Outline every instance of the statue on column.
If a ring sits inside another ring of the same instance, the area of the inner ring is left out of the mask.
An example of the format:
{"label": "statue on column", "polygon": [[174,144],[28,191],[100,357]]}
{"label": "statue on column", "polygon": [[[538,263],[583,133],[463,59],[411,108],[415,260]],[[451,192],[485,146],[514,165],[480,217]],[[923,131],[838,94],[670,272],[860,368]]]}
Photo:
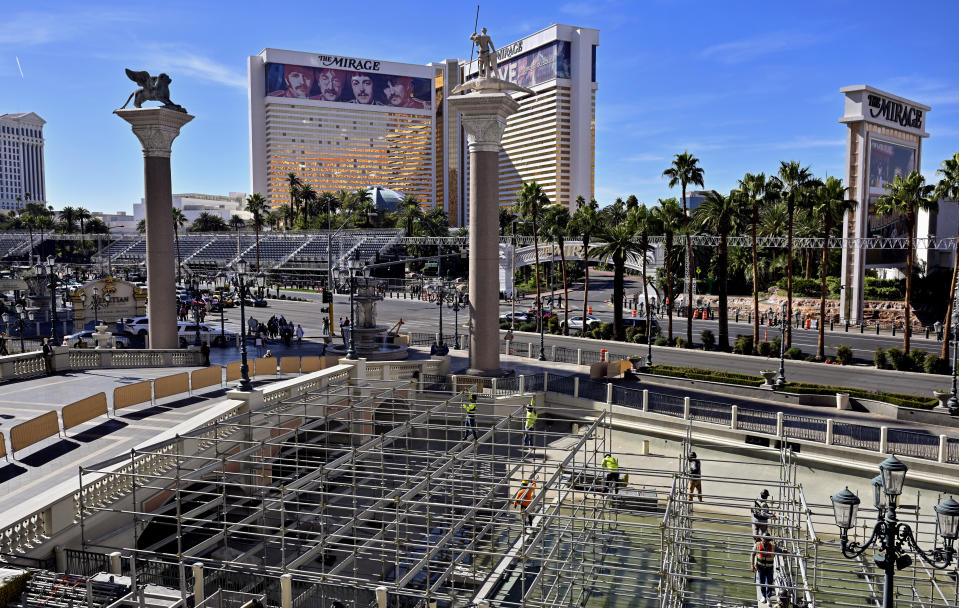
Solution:
{"label": "statue on column", "polygon": [[133,100],[135,108],[141,108],[144,101],[158,101],[163,103],[163,108],[186,113],[186,109],[170,100],[169,85],[173,80],[166,74],[162,73],[155,77],[150,75],[147,71],[134,71],[126,68],[125,72],[129,79],[141,86],[130,95],[121,109],[125,108]]}
{"label": "statue on column", "polygon": [[480,78],[496,78],[497,60],[496,51],[491,39],[487,34],[485,26],[479,35],[475,32],[469,37],[479,49],[478,62],[478,74]]}
{"label": "statue on column", "polygon": [[532,94],[533,90],[499,78],[497,71],[498,62],[495,48],[490,37],[487,33],[486,28],[482,28],[478,35],[475,31],[470,37],[471,41],[480,49],[477,62],[478,71],[476,77],[458,85],[452,90],[453,94],[472,91],[482,91],[493,92],[514,91],[523,93]]}

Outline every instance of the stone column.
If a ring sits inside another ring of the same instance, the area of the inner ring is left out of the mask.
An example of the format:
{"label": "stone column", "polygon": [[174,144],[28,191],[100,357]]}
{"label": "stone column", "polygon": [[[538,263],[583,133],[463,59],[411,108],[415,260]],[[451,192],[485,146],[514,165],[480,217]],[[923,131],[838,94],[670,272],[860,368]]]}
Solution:
{"label": "stone column", "polygon": [[519,103],[507,94],[501,92],[476,91],[463,95],[454,95],[448,100],[454,110],[460,112],[469,147],[470,159],[469,203],[470,207],[469,293],[471,312],[470,339],[470,374],[493,376],[503,374],[499,358],[499,300],[498,261],[499,155],[502,137],[508,117],[519,109]]}
{"label": "stone column", "polygon": [[149,346],[155,349],[174,349],[178,347],[176,311],[174,305],[176,267],[172,213],[172,189],[170,160],[172,143],[179,134],[182,126],[195,118],[187,113],[156,107],[135,109],[115,110],[116,114],[131,124],[134,133],[142,143],[144,158],[146,222],[146,258],[148,299],[146,312],[149,319]]}

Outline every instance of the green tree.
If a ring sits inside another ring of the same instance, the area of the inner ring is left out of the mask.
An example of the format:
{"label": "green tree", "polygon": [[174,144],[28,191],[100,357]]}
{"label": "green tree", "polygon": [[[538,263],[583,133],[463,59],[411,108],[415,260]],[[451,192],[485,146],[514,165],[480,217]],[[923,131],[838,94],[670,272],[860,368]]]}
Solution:
{"label": "green tree", "polygon": [[516,219],[516,215],[512,212],[510,207],[506,206],[500,206],[498,211],[499,231],[500,236],[504,236],[507,235],[507,231],[511,225]]}
{"label": "green tree", "polygon": [[77,223],[76,214],[76,209],[71,206],[64,206],[59,213],[59,216],[65,233],[71,234],[73,233]]}
{"label": "green tree", "polygon": [[302,185],[302,181],[297,176],[294,172],[289,172],[287,176],[288,189],[290,198],[290,203],[288,212],[286,213],[287,225],[286,223],[287,229],[292,228],[293,222],[295,219],[297,211],[296,207],[299,199],[299,190]]}
{"label": "green tree", "polygon": [[675,198],[659,199],[659,206],[654,209],[656,220],[664,235],[664,261],[666,280],[666,291],[664,295],[667,306],[667,334],[669,341],[673,340],[673,308],[674,304],[673,277],[673,252],[675,234],[684,228],[685,218],[683,212]]}
{"label": "green tree", "polygon": [[141,234],[145,234],[146,230],[146,219],[142,219],[137,222],[136,227],[136,231]]}
{"label": "green tree", "polygon": [[754,353],[759,341],[759,276],[757,236],[760,217],[760,209],[767,193],[767,181],[764,173],[754,174],[746,173],[739,183],[740,189],[748,204],[749,210],[748,221],[750,228],[752,263],[752,279],[753,311],[752,315],[753,329],[753,345]]}
{"label": "green tree", "polygon": [[517,198],[514,206],[517,213],[521,216],[531,220],[533,233],[535,264],[535,279],[537,315],[537,331],[543,323],[540,276],[540,265],[538,245],[538,224],[539,216],[550,203],[548,198],[539,185],[535,181],[526,182],[517,194]]}
{"label": "green tree", "polygon": [[565,255],[565,240],[567,236],[571,218],[568,207],[562,205],[552,205],[547,208],[544,220],[544,235],[559,247],[561,262],[561,273],[563,289],[563,301],[564,321],[562,327],[563,334],[568,336],[569,308],[569,298],[567,276],[567,265]]}
{"label": "green tree", "polygon": [[683,221],[686,244],[686,273],[689,278],[687,282],[687,344],[690,348],[692,344],[692,330],[693,282],[695,278],[692,273],[691,266],[693,258],[690,234],[690,217],[687,205],[687,185],[693,185],[704,186],[704,171],[699,165],[699,159],[691,155],[687,150],[680,154],[676,154],[671,166],[663,172],[663,176],[668,177],[670,189],[681,184]]}
{"label": "green tree", "polygon": [[89,221],[87,225],[87,229],[88,233],[93,234],[109,234],[110,230],[109,226],[100,218],[94,217]]}
{"label": "green tree", "polygon": [[318,199],[318,195],[310,184],[305,184],[299,189],[300,209],[300,225],[306,227],[312,215],[315,215],[315,209]]}
{"label": "green tree", "polygon": [[919,211],[938,212],[938,201],[933,197],[936,186],[925,184],[925,178],[916,170],[905,176],[897,175],[892,183],[886,184],[887,193],[877,199],[875,207],[876,213],[882,215],[900,214],[906,225],[907,235],[906,280],[904,311],[905,323],[903,335],[903,351],[908,354],[910,350],[911,328],[911,301],[912,279],[915,252],[914,243],[916,222]]}
{"label": "green tree", "polygon": [[[796,210],[805,206],[808,193],[818,185],[812,176],[810,167],[802,167],[798,161],[781,161],[778,173],[779,186],[786,204],[787,238],[787,252],[786,262],[787,284],[787,318],[791,321],[793,317],[792,297],[793,293],[793,239],[795,216]],[[786,324],[786,348],[791,347],[792,327],[791,322]]]}
{"label": "green tree", "polygon": [[398,206],[398,223],[403,225],[407,236],[415,236],[419,232],[421,224],[425,216],[425,212],[416,198],[411,195],[406,195]]}
{"label": "green tree", "polygon": [[[651,251],[649,240],[650,234],[658,234],[662,231],[656,214],[644,205],[639,205],[633,212],[633,229],[640,234],[640,248],[644,251]],[[648,288],[649,278],[647,272],[648,255],[642,255],[642,269],[644,302],[647,324],[647,342],[652,340],[652,314],[649,303]]]}
{"label": "green tree", "polygon": [[718,348],[723,351],[729,351],[728,306],[728,235],[737,229],[747,198],[741,191],[735,190],[725,197],[714,190],[709,192],[694,214],[694,220],[700,229],[706,230],[719,236],[718,257]]}
{"label": "green tree", "polygon": [[583,323],[581,334],[585,335],[587,327],[586,320],[588,309],[589,283],[589,254],[591,238],[602,230],[602,225],[598,210],[598,204],[592,199],[587,203],[583,197],[577,197],[577,208],[572,217],[571,226],[571,233],[578,233],[581,239],[583,264],[585,277],[584,284],[583,309],[582,313]]}
{"label": "green tree", "polygon": [[245,210],[253,215],[251,221],[255,231],[256,253],[256,265],[257,271],[261,270],[259,241],[260,239],[260,231],[263,225],[263,219],[268,210],[267,202],[260,193],[253,193],[247,197],[246,202]]}
{"label": "green tree", "polygon": [[188,229],[192,232],[219,232],[228,231],[229,227],[223,218],[210,212],[201,212],[197,218],[192,223]]}
{"label": "green tree", "polygon": [[848,188],[844,187],[841,179],[833,177],[827,177],[826,181],[816,191],[813,197],[813,215],[818,218],[822,230],[823,244],[821,251],[820,286],[820,311],[818,328],[817,357],[820,361],[825,359],[825,340],[826,300],[828,292],[827,285],[829,242],[834,227],[841,222],[846,212],[853,210],[857,202],[846,198]]}
{"label": "green tree", "polygon": [[[941,167],[937,172],[943,176],[937,184],[935,195],[939,198],[947,198],[953,200],[959,200],[959,151],[950,158],[943,161]],[[946,311],[944,326],[944,334],[947,339],[943,340],[940,357],[945,360],[949,361],[949,340],[952,312],[955,300],[957,284],[959,277],[959,254],[955,254],[953,272],[949,292],[949,298]],[[959,235],[957,235],[957,243],[959,243]]]}
{"label": "green tree", "polygon": [[246,226],[246,222],[243,218],[238,215],[232,214],[228,223],[230,227],[238,232]]}
{"label": "green tree", "polygon": [[603,244],[591,249],[590,255],[600,259],[608,259],[612,261],[614,273],[613,286],[613,333],[614,339],[621,341],[625,340],[625,333],[623,325],[623,312],[625,269],[626,260],[631,256],[646,256],[649,249],[644,249],[639,241],[634,240],[634,227],[637,218],[634,211],[622,222],[607,226],[602,232]]}
{"label": "green tree", "polygon": [[179,232],[187,224],[187,219],[180,208],[173,207],[172,210],[172,220],[174,229],[176,250],[177,252],[177,282],[181,282],[181,259],[179,239]]}

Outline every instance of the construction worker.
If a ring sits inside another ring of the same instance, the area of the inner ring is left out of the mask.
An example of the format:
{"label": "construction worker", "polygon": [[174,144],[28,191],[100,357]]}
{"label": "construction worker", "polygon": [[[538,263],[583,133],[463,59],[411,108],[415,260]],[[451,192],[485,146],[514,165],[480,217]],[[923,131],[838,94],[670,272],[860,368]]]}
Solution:
{"label": "construction worker", "polygon": [[521,512],[526,514],[526,522],[529,527],[533,527],[533,514],[527,510],[533,499],[536,483],[529,480],[523,480],[519,489],[514,498],[513,506],[521,509]]}
{"label": "construction worker", "polygon": [[696,454],[696,452],[690,452],[688,456],[689,494],[689,500],[692,501],[694,492],[698,491],[699,502],[703,501],[702,495],[701,476],[701,463]]}
{"label": "construction worker", "polygon": [[754,541],[759,541],[768,531],[768,524],[770,519],[776,519],[776,514],[771,512],[768,502],[770,494],[767,489],[763,489],[758,498],[754,500],[753,506],[751,510],[752,526]]}
{"label": "construction worker", "polygon": [[465,414],[463,439],[467,438],[471,431],[475,442],[479,439],[476,428],[476,398],[472,391],[468,389],[466,392],[466,398],[462,404]]}
{"label": "construction worker", "polygon": [[758,573],[758,580],[761,590],[761,594],[763,598],[762,602],[768,604],[770,598],[776,591],[774,580],[776,547],[772,540],[772,537],[768,533],[763,536],[761,540],[755,544],[751,556],[751,571]]}
{"label": "construction worker", "polygon": [[778,602],[771,608],[791,608],[794,606],[791,600],[791,593],[789,589],[784,588],[779,590],[778,597]]}
{"label": "construction worker", "polygon": [[619,488],[619,464],[617,459],[607,452],[602,462],[602,468],[607,471],[606,476],[606,491],[612,493],[618,494]]}
{"label": "construction worker", "polygon": [[533,446],[534,440],[533,434],[538,416],[535,410],[535,395],[530,401],[526,408],[525,422],[524,427],[524,436],[523,445],[528,447]]}

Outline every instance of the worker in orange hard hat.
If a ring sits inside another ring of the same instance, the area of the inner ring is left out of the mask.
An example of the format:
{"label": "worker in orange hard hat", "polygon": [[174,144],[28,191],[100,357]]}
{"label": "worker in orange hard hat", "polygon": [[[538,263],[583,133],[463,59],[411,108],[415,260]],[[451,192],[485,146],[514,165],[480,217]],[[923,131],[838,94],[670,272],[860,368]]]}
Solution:
{"label": "worker in orange hard hat", "polygon": [[532,502],[536,486],[536,483],[529,480],[523,480],[519,489],[514,498],[513,506],[520,508],[522,512],[526,514],[527,525],[532,527],[533,523],[533,514],[527,510]]}

